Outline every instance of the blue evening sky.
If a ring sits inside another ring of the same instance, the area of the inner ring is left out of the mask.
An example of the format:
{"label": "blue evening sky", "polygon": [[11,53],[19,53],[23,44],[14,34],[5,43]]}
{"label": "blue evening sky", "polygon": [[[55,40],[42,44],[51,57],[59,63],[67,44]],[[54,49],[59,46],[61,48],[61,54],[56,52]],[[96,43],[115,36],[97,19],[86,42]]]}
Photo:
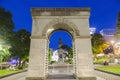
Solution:
{"label": "blue evening sky", "polygon": [[50,37],[50,42],[49,47],[53,49],[54,50],[58,49],[58,43],[60,38],[62,38],[62,44],[67,45],[70,47],[72,47],[72,39],[71,35],[67,32],[65,31],[59,30],[54,32],[53,31],[53,35],[52,33]]}
{"label": "blue evening sky", "polygon": [[[90,20],[90,27],[94,27],[98,30],[95,31],[99,32],[102,29],[107,28],[111,28],[115,29],[117,20],[118,12],[120,12],[120,0],[0,0],[0,7],[2,7],[11,12],[13,16],[13,20],[15,25],[15,30],[24,29],[25,29],[31,32],[32,26],[32,20],[30,10],[31,7],[46,7],[44,8],[49,7],[47,8],[51,7],[55,8],[57,7],[61,8],[62,7],[90,7],[91,11]],[[57,34],[59,34],[58,32]]]}

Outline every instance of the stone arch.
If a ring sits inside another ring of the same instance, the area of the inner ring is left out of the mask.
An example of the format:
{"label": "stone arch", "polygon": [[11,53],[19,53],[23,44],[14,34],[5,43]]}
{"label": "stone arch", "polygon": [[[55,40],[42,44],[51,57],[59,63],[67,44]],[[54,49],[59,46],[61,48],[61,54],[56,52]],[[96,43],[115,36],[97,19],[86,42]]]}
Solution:
{"label": "stone arch", "polygon": [[56,30],[64,30],[70,33],[74,39],[74,36],[80,36],[79,31],[75,24],[67,20],[66,20],[63,22],[58,22],[55,20],[53,20],[49,22],[44,28],[42,32],[42,36],[46,36],[49,37],[52,32]]}
{"label": "stone arch", "polygon": [[[56,23],[54,19],[53,21],[49,22],[45,27],[42,32],[42,36],[46,36],[48,40],[48,46],[50,43],[50,37],[52,34],[53,33],[58,30],[66,31],[68,34],[69,35],[70,35],[72,39],[71,43],[73,48],[73,50],[75,50],[74,47],[74,41],[75,43],[74,39],[75,41],[75,36],[79,36],[79,34],[80,36],[79,31],[75,24],[73,24],[73,23],[66,20],[66,22],[57,22],[56,20]],[[75,67],[76,69],[75,64],[75,55],[76,55],[74,51],[73,52],[73,66],[72,64],[73,69],[72,67],[73,73],[75,73]],[[50,31],[49,32],[49,30],[50,30]],[[58,70],[58,72],[59,72],[59,71]],[[54,73],[53,72],[53,74],[54,74]]]}
{"label": "stone arch", "polygon": [[32,28],[32,32],[30,49],[29,62],[28,73],[26,79],[27,80],[45,80],[48,75],[48,66],[47,59],[48,53],[47,55],[48,45],[49,41],[48,40],[49,35],[54,31],[60,29],[65,30],[71,33],[73,37],[74,41],[73,42],[74,54],[75,52],[74,59],[75,62],[74,67],[74,71],[76,71],[72,74],[78,79],[81,80],[96,80],[96,78],[94,75],[94,68],[92,60],[92,56],[91,43],[89,31],[89,23],[90,9],[86,8],[35,8],[31,9],[32,13],[32,17],[34,22]]}

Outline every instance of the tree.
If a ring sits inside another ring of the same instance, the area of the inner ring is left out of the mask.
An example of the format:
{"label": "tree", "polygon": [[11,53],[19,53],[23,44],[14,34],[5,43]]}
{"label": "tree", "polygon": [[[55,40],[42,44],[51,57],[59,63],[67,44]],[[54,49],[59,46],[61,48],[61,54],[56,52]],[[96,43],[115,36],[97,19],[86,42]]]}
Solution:
{"label": "tree", "polygon": [[5,62],[9,60],[9,56],[11,55],[8,49],[4,48],[5,49],[0,50],[0,62],[6,61]]}
{"label": "tree", "polygon": [[12,54],[12,56],[14,56],[18,58],[19,58],[19,67],[20,67],[24,66],[21,64],[22,59],[23,61],[23,62],[27,60],[28,60],[29,51],[30,43],[30,33],[27,31],[23,29],[21,30],[20,30],[14,33],[14,35],[12,39],[11,40],[11,46],[10,50]]}
{"label": "tree", "polygon": [[8,10],[7,12],[4,8],[0,8],[0,42],[3,43],[9,44],[10,37],[12,36],[13,28],[14,30],[14,25],[12,19],[12,15]]}
{"label": "tree", "polygon": [[0,50],[0,62],[2,62],[4,58],[4,54],[3,50]]}
{"label": "tree", "polygon": [[103,50],[109,47],[108,43],[104,40],[103,41],[103,36],[101,34],[95,33],[96,34],[92,35],[92,40],[91,38],[92,46],[92,50],[94,55],[101,53],[103,53]]}
{"label": "tree", "polygon": [[8,60],[8,56],[10,56],[10,52],[9,52],[8,48],[10,45],[10,40],[12,36],[13,32],[14,26],[12,19],[12,15],[8,10],[7,12],[4,8],[0,8],[0,46],[2,47],[1,51],[0,49],[1,61],[7,61]]}

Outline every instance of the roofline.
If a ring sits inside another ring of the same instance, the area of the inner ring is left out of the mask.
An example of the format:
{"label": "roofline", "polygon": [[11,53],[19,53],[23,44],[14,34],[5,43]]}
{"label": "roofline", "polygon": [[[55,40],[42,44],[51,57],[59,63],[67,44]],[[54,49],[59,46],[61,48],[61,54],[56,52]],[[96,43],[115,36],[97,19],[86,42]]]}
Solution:
{"label": "roofline", "polygon": [[43,11],[90,11],[90,8],[86,7],[86,8],[81,7],[83,8],[77,8],[73,7],[63,8],[57,7],[59,8],[50,8],[52,7],[48,8],[47,7],[45,8],[46,7],[43,8],[39,7],[41,8],[37,7],[36,8],[34,7],[30,9],[32,10],[30,11],[35,11],[33,10],[38,11],[36,10]]}

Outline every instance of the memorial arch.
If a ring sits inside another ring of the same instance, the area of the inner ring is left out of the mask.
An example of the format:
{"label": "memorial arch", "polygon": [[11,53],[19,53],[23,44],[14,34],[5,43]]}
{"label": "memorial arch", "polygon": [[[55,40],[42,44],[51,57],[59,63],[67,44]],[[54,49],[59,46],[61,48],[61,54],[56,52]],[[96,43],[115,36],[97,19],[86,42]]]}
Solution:
{"label": "memorial arch", "polygon": [[56,30],[64,30],[68,32],[72,35],[73,40],[74,54],[74,73],[73,73],[76,77],[77,79],[82,80],[96,80],[95,76],[94,75],[94,71],[92,58],[91,43],[90,37],[89,22],[90,11],[89,8],[32,8],[31,10],[32,14],[33,24],[32,28],[31,43],[30,49],[29,64],[28,73],[26,79],[27,80],[46,80],[46,78],[48,75],[48,60],[47,55],[48,57],[48,51],[49,37],[53,31],[54,32]]}

